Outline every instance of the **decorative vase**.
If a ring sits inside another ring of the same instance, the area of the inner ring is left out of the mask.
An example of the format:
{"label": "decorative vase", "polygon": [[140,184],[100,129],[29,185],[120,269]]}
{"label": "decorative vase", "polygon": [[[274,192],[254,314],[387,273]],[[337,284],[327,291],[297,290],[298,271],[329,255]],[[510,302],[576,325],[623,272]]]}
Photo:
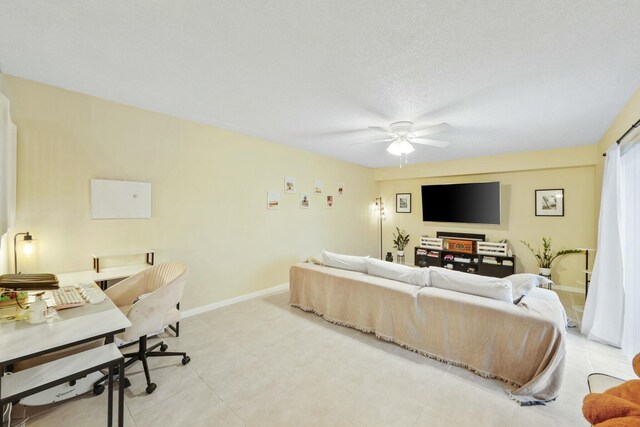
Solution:
{"label": "decorative vase", "polygon": [[422,268],[427,267],[427,261],[423,258],[421,257],[418,261],[417,265]]}
{"label": "decorative vase", "polygon": [[387,252],[385,260],[389,262],[393,262],[393,257],[391,252]]}
{"label": "decorative vase", "polygon": [[397,256],[402,257],[404,256],[404,251],[398,250],[397,252]]}
{"label": "decorative vase", "polygon": [[550,277],[551,275],[551,270],[550,268],[546,268],[540,267],[539,270],[539,274],[542,276],[546,277]]}

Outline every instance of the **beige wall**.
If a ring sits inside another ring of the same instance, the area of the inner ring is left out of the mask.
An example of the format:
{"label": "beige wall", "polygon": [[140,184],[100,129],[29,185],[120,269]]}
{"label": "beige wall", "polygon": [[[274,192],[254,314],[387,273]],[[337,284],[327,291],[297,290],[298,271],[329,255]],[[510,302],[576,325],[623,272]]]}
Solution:
{"label": "beige wall", "polygon": [[[520,239],[536,243],[544,236],[552,236],[556,249],[595,245],[601,173],[601,152],[637,119],[640,108],[640,89],[597,145],[372,170],[219,129],[150,112],[0,74],[0,87],[12,102],[12,115],[19,129],[18,156],[18,226],[10,232],[30,230],[39,240],[39,270],[60,272],[89,269],[93,251],[115,251],[136,247],[152,247],[158,251],[158,260],[178,259],[187,262],[193,270],[185,301],[187,309],[287,282],[288,265],[325,248],[340,252],[377,255],[379,248],[376,218],[370,203],[381,193],[387,206],[388,217],[383,226],[384,251],[392,250],[391,236],[396,224],[412,233],[411,248],[415,246],[421,234],[435,235],[435,231],[484,232],[490,240],[509,239],[517,257],[516,271],[536,271],[533,257],[523,248]],[[421,184],[488,181],[497,180],[503,184],[503,224],[486,226],[422,223],[420,191]],[[150,181],[153,185],[153,219],[90,221],[89,180],[95,178]],[[336,198],[335,209],[326,209],[320,197],[312,196],[313,209],[298,209],[298,195],[282,195],[282,210],[266,211],[266,191],[282,191],[283,175],[297,176],[299,190],[310,190],[314,179],[322,179],[328,192],[340,182],[346,183],[346,196]],[[543,218],[534,216],[534,189],[565,188],[565,218]],[[583,256],[567,256],[554,266],[554,279],[560,284],[575,287],[582,277]],[[395,214],[395,193],[413,193],[413,214]],[[7,271],[7,243],[0,248],[0,271]],[[407,262],[413,262],[413,251],[409,251]]]}
{"label": "beige wall", "polygon": [[[41,271],[62,272],[91,269],[91,253],[142,247],[155,248],[158,260],[184,260],[191,268],[191,276],[184,300],[184,308],[192,308],[288,282],[288,266],[325,248],[345,253],[376,254],[375,218],[369,206],[378,192],[372,170],[231,132],[122,105],[5,75],[4,92],[11,101],[13,118],[18,127],[18,222],[13,232],[28,230],[39,240],[39,258]],[[90,178],[121,179],[152,182],[152,220],[90,220]],[[326,193],[335,194],[335,207],[327,210],[322,197],[312,195],[312,209],[304,210],[298,207],[299,195],[282,194],[282,209],[266,211],[266,191],[282,191],[284,175],[296,176],[299,190],[310,191],[314,179],[323,179]],[[338,183],[345,183],[347,193],[341,197],[334,193]]]}
{"label": "beige wall", "polygon": [[465,175],[489,173],[497,173],[528,170],[541,170],[594,165],[596,149],[595,144],[577,147],[490,156],[439,162],[415,164],[400,168],[396,167],[380,168],[375,170],[375,178],[379,181],[432,177]]}
{"label": "beige wall", "polygon": [[[406,230],[411,234],[410,249],[407,254],[407,263],[413,263],[413,248],[418,245],[420,235],[435,236],[437,231],[449,231],[486,234],[489,241],[507,239],[514,249],[517,272],[537,272],[537,266],[533,257],[520,241],[525,240],[536,246],[544,235],[553,238],[553,248],[560,249],[583,247],[592,247],[595,243],[594,220],[594,198],[593,189],[595,174],[594,145],[570,149],[556,150],[474,159],[473,163],[450,161],[445,165],[433,163],[415,166],[410,174],[405,170],[399,170],[394,174],[392,169],[376,172],[378,177],[384,175],[388,180],[380,181],[380,190],[389,214],[383,225],[384,251],[392,251],[392,234],[396,226]],[[500,225],[457,224],[422,222],[421,185],[429,184],[473,182],[501,181],[502,220]],[[534,190],[552,188],[565,188],[565,217],[536,217],[534,207]],[[583,255],[568,255],[554,263],[553,278],[556,283],[566,286],[584,288],[578,281],[584,281],[583,269],[584,259]],[[395,213],[395,193],[412,193],[412,214]],[[551,169],[542,169],[547,163],[540,160],[551,159],[555,167]],[[498,173],[474,173],[477,171],[497,169],[506,169]],[[414,177],[407,179],[391,179],[397,176],[403,177],[422,174],[427,177]],[[448,176],[428,176],[432,172]],[[448,170],[458,175],[447,175]],[[463,174],[465,170],[473,173]],[[473,166],[465,169],[468,164]]]}

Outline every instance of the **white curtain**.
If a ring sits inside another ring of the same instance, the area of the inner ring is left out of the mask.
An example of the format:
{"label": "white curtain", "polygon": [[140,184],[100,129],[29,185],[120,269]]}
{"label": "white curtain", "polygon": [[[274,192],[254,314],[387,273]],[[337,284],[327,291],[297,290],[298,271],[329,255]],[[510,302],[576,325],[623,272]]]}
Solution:
{"label": "white curtain", "polygon": [[582,322],[582,333],[595,340],[620,347],[622,339],[624,311],[623,264],[623,230],[621,202],[621,185],[622,175],[621,170],[620,147],[616,143],[607,152],[605,164],[598,232],[598,246]]}
{"label": "white curtain", "polygon": [[624,315],[624,329],[622,343],[622,348],[624,352],[630,359],[640,352],[640,143],[636,143],[627,150],[622,148],[621,164],[622,176],[621,186],[622,198],[622,214],[623,228],[625,237],[623,254],[625,267],[623,275],[623,281],[625,294]]}
{"label": "white curtain", "polygon": [[10,108],[9,100],[0,93],[0,238],[4,235],[10,227],[14,226],[16,203],[16,143],[17,131],[16,127],[11,120],[9,106]]}

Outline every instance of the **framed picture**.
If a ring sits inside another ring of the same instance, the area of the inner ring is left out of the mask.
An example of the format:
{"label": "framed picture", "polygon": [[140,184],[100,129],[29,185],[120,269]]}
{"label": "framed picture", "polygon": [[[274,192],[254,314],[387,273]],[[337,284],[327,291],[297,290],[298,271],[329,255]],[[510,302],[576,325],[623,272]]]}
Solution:
{"label": "framed picture", "polygon": [[267,197],[267,208],[268,210],[279,209],[280,207],[280,193],[278,192],[268,192]]}
{"label": "framed picture", "polygon": [[326,207],[329,208],[333,208],[334,200],[333,195],[327,195],[326,198]]}
{"label": "framed picture", "polygon": [[535,190],[535,216],[564,216],[564,189],[542,189],[540,190]]}
{"label": "framed picture", "polygon": [[296,192],[295,187],[296,183],[296,179],[295,177],[285,176],[284,179],[284,193],[288,193],[289,194],[294,193]]}
{"label": "framed picture", "polygon": [[396,213],[411,213],[411,193],[396,193]]}
{"label": "framed picture", "polygon": [[323,191],[323,181],[321,180],[315,180],[314,182],[313,193],[317,195],[321,195]]}
{"label": "framed picture", "polygon": [[271,210],[272,209],[280,209],[280,193],[276,191],[268,191],[267,194],[267,209]]}
{"label": "framed picture", "polygon": [[309,193],[305,193],[301,192],[300,195],[300,208],[304,209],[308,209],[310,206],[310,198]]}
{"label": "framed picture", "polygon": [[344,184],[340,183],[339,183],[337,187],[337,192],[339,196],[342,196],[344,193]]}

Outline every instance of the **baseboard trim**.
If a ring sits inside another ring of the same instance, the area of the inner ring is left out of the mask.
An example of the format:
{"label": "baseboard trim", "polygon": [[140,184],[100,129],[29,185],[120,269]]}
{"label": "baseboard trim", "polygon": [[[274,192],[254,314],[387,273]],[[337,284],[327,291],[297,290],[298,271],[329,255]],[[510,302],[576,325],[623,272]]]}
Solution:
{"label": "baseboard trim", "polygon": [[566,286],[558,285],[554,285],[553,288],[555,290],[565,291],[568,292],[584,294],[584,289],[582,288]]}
{"label": "baseboard trim", "polygon": [[289,287],[289,283],[279,285],[247,294],[213,303],[187,310],[181,312],[181,317],[186,318],[203,313],[252,299],[261,297],[285,291]]}

